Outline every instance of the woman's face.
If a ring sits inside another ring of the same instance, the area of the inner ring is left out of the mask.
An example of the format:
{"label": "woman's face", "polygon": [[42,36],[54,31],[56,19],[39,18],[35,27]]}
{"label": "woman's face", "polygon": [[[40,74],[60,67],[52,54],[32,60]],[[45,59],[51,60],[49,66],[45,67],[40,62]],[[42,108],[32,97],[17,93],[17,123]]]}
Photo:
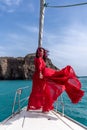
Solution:
{"label": "woman's face", "polygon": [[38,53],[39,55],[39,57],[43,57],[44,55],[44,50],[42,49],[40,49]]}

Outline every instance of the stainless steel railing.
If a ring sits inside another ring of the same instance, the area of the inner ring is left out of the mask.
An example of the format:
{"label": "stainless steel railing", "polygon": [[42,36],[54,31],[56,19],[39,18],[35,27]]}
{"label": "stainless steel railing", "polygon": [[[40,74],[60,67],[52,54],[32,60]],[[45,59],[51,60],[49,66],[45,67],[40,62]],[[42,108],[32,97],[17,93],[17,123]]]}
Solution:
{"label": "stainless steel railing", "polygon": [[[13,105],[12,110],[12,114],[16,113],[15,112],[15,107],[17,103],[18,107],[16,110],[16,112],[20,112],[21,108],[21,102],[24,102],[28,100],[29,96],[25,97],[21,99],[21,96],[23,92],[23,90],[27,89],[29,89],[29,86],[28,86],[21,88],[17,89],[16,93],[15,94]],[[26,91],[27,91],[28,90],[26,90]],[[18,97],[18,98],[17,99],[17,97]],[[23,104],[22,103],[22,105],[23,105]]]}
{"label": "stainless steel railing", "polygon": [[[55,104],[56,104],[55,107],[56,113],[58,110],[58,106],[60,105],[62,108],[62,116],[64,116],[64,104],[63,95],[61,94],[59,98],[57,100]],[[60,101],[59,99],[60,97]]]}

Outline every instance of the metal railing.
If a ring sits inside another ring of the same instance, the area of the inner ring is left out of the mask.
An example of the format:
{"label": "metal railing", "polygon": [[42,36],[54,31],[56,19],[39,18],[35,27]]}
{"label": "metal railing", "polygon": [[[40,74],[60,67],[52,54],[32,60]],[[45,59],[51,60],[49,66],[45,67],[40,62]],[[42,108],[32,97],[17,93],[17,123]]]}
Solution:
{"label": "metal railing", "polygon": [[[29,89],[29,86],[28,86],[21,88],[17,89],[16,93],[15,94],[13,105],[12,110],[12,114],[16,113],[15,112],[15,106],[18,105],[18,109],[17,107],[16,112],[20,112],[21,108],[22,108],[21,103],[22,101],[23,103],[26,102],[28,100],[29,96],[25,97],[21,99],[21,96],[23,92],[23,90],[28,89]],[[22,105],[23,105],[23,104],[22,103]]]}
{"label": "metal railing", "polygon": [[[59,103],[61,105],[62,109],[62,116],[64,116],[64,103],[62,93],[59,98],[58,96],[58,99],[57,98],[55,109],[57,113],[58,109]],[[60,100],[57,100],[59,99],[60,97]]]}

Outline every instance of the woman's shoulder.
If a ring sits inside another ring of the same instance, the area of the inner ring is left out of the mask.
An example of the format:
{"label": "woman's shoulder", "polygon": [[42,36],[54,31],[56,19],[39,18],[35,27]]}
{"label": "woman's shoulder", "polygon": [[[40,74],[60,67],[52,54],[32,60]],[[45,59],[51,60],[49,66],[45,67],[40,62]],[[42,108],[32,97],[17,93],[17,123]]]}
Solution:
{"label": "woman's shoulder", "polygon": [[37,58],[36,56],[34,60],[37,61],[44,60],[40,57]]}
{"label": "woman's shoulder", "polygon": [[36,56],[35,61],[35,63],[41,64],[39,63],[45,63],[42,57],[37,58]]}

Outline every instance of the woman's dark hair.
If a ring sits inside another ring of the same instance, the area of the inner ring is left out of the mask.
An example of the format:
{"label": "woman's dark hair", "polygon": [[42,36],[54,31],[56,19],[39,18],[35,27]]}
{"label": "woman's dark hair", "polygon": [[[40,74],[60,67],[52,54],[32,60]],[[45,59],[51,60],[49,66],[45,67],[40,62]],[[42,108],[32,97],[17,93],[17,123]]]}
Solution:
{"label": "woman's dark hair", "polygon": [[48,56],[48,53],[49,51],[41,47],[38,47],[36,51],[36,57],[39,58],[39,54],[38,56],[40,50],[41,52],[42,48],[44,52],[43,58],[45,62]]}

